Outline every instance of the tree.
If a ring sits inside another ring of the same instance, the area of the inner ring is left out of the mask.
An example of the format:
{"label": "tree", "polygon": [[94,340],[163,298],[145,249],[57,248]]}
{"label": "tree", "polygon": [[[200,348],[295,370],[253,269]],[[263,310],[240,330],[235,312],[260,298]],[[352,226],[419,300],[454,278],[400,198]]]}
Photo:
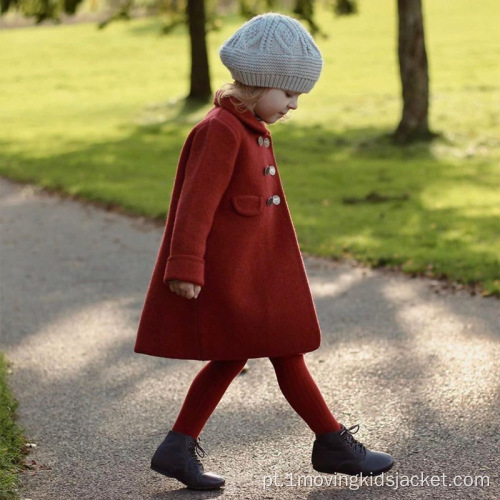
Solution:
{"label": "tree", "polygon": [[[424,32],[424,25],[421,0],[398,0],[398,54],[400,74],[402,89],[403,107],[402,116],[399,124],[392,136],[396,143],[407,143],[415,140],[430,139],[436,135],[429,130],[428,119],[429,97],[429,77]],[[335,0],[334,10],[337,15],[349,15],[357,12],[356,0]]]}
{"label": "tree", "polygon": [[212,93],[210,82],[210,77],[207,48],[206,45],[206,23],[205,0],[188,0],[187,5],[188,21],[191,49],[191,61],[190,92],[187,98],[202,101],[206,101],[211,97]]}
{"label": "tree", "polygon": [[393,136],[394,140],[399,143],[405,143],[418,139],[427,139],[435,136],[429,131],[428,119],[429,97],[429,81],[427,57],[425,44],[422,8],[421,0],[398,0],[398,47],[399,65],[402,87],[403,107],[402,118]]}

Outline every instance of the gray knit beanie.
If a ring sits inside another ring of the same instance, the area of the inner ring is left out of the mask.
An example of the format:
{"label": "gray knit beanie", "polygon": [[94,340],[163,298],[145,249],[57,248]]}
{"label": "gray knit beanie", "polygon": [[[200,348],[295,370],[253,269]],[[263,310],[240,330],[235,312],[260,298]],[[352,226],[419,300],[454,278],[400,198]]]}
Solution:
{"label": "gray knit beanie", "polygon": [[321,54],[310,34],[306,31],[298,21],[288,16],[274,13],[268,13],[255,17],[246,23],[229,38],[222,46],[219,53],[223,63],[230,71],[234,79],[247,85],[275,88],[297,92],[308,92],[312,89],[319,77],[323,63]]}

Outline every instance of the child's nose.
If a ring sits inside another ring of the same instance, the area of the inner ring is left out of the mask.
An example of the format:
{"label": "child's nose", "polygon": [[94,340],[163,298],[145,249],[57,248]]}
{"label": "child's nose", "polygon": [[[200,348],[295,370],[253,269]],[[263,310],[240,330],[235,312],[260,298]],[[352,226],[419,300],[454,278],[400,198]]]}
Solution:
{"label": "child's nose", "polygon": [[290,102],[288,105],[289,108],[294,110],[297,109],[298,105],[298,96],[295,96]]}

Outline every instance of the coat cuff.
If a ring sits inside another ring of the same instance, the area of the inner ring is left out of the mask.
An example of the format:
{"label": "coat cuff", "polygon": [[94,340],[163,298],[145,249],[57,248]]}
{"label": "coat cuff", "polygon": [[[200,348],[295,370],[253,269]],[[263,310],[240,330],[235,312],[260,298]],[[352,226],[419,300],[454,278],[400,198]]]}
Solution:
{"label": "coat cuff", "polygon": [[197,256],[189,255],[173,255],[168,258],[164,278],[164,284],[169,280],[176,279],[196,284],[204,287],[204,267],[205,263],[204,259]]}

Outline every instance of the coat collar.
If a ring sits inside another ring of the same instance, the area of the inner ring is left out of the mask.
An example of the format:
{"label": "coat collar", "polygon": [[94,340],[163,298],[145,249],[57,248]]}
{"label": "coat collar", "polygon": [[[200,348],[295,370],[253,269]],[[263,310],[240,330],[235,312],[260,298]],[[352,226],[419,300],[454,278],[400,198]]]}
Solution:
{"label": "coat collar", "polygon": [[214,105],[225,109],[230,112],[246,125],[256,131],[263,134],[268,134],[269,132],[264,122],[257,119],[255,115],[248,109],[243,112],[238,110],[234,103],[240,103],[237,99],[233,97],[226,97],[221,99],[221,102],[219,106],[218,100],[218,96],[221,91],[217,91],[214,100]]}

